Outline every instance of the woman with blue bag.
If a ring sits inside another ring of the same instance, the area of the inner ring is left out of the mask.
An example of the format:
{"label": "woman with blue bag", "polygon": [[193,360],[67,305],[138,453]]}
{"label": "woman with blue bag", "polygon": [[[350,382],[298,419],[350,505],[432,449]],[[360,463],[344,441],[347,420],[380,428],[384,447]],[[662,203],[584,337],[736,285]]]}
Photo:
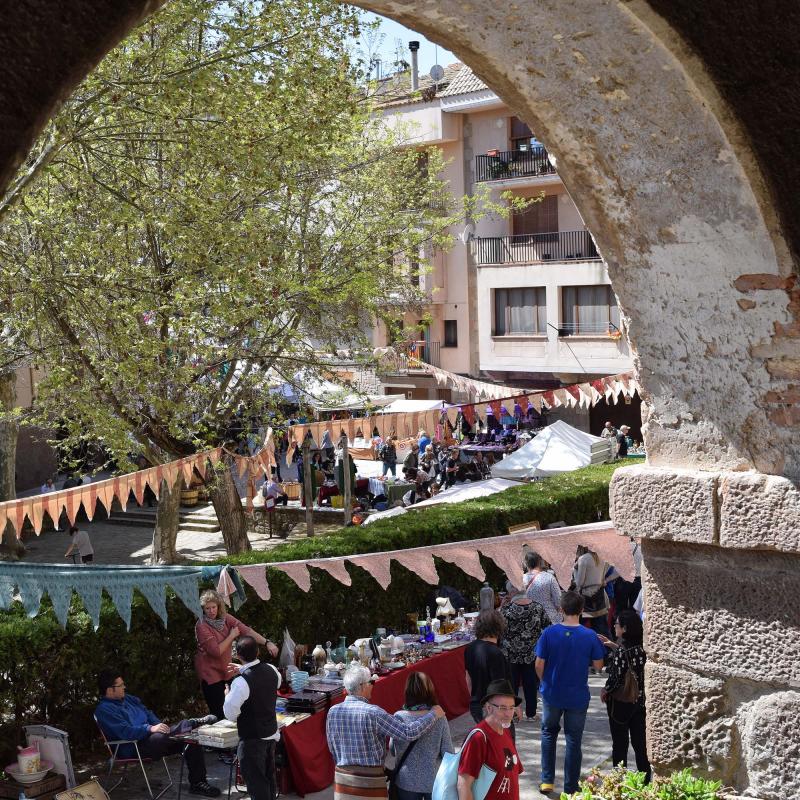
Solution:
{"label": "woman with blue bag", "polygon": [[523,770],[510,730],[516,708],[522,701],[515,694],[509,681],[504,679],[491,681],[481,702],[485,718],[468,734],[459,755],[445,754],[434,784],[432,800],[519,800],[519,775]]}

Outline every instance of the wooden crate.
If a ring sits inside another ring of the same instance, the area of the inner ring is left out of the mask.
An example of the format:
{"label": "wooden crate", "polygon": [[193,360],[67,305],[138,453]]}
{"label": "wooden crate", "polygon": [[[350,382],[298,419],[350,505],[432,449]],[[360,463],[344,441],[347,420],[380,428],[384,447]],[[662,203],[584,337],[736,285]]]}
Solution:
{"label": "wooden crate", "polygon": [[55,794],[63,790],[66,786],[65,776],[57,773],[47,776],[42,780],[28,786],[24,786],[12,780],[0,780],[0,798],[7,798],[18,800],[20,793],[24,792],[24,797],[39,800],[52,800]]}

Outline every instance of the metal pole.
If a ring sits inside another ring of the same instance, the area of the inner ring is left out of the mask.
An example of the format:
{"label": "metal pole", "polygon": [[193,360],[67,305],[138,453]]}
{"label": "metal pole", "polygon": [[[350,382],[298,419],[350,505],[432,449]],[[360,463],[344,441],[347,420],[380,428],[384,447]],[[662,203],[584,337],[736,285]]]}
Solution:
{"label": "metal pole", "polygon": [[343,479],[344,503],[344,519],[345,525],[349,525],[352,521],[352,513],[351,494],[352,490],[351,483],[351,473],[349,467],[349,444],[347,434],[344,434],[341,439],[342,449]]}
{"label": "metal pole", "polygon": [[312,470],[310,453],[311,449],[311,441],[310,437],[306,437],[302,444],[303,470],[303,486],[305,505],[306,533],[310,537],[314,536],[313,506],[312,485]]}

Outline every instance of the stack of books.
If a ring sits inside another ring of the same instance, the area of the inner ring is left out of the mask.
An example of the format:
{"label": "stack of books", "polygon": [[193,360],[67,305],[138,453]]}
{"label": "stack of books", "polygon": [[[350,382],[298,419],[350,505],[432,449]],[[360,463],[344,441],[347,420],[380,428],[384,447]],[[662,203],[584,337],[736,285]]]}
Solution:
{"label": "stack of books", "polygon": [[236,723],[228,720],[221,720],[215,724],[202,726],[196,729],[196,733],[199,745],[221,748],[233,748],[238,744],[239,740]]}

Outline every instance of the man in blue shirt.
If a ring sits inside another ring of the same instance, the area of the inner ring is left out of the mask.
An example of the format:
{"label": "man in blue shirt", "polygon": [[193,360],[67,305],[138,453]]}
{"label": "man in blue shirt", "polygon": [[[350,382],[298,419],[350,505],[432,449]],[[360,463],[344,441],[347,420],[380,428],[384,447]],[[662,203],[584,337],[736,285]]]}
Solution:
{"label": "man in blue shirt", "polygon": [[127,694],[124,681],[118,670],[106,669],[98,674],[100,700],[95,710],[95,718],[106,739],[110,741],[126,740],[137,743],[114,746],[115,758],[126,759],[141,757],[157,760],[167,755],[182,753],[188,770],[189,793],[215,798],[220,795],[220,790],[208,783],[202,749],[193,743],[187,746],[181,741],[171,737],[177,733],[184,733],[204,724],[208,724],[218,721],[213,715],[198,719],[185,720],[171,727],[164,723],[135,696]]}
{"label": "man in blue shirt", "polygon": [[602,669],[605,650],[596,633],[580,625],[580,616],[584,606],[584,599],[578,592],[568,591],[561,594],[560,604],[564,619],[562,623],[549,626],[542,633],[537,643],[535,668],[540,681],[540,688],[543,700],[540,791],[547,795],[554,787],[556,744],[563,714],[566,745],[564,765],[564,791],[569,794],[577,792],[582,760],[581,743],[590,696],[588,681],[588,668]]}

